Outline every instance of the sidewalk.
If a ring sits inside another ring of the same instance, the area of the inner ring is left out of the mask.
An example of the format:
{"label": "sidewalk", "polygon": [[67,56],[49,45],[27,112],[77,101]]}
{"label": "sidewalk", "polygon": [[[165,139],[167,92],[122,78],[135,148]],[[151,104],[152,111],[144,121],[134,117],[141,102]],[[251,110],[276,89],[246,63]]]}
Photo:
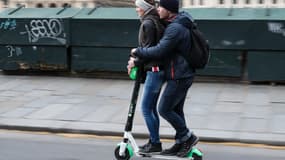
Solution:
{"label": "sidewalk", "polygon": [[[131,93],[133,86],[133,81],[127,80],[116,80],[106,79],[84,78],[40,76],[18,76],[0,75],[0,129],[36,130],[41,131],[87,133],[109,135],[122,135],[127,116]],[[204,141],[227,141],[257,143],[262,143],[276,145],[285,145],[285,85],[278,86],[222,83],[209,83],[195,82],[189,92],[185,104],[185,113],[189,127]],[[140,100],[139,98],[134,124],[133,130],[136,136],[146,137],[147,131],[140,110]],[[161,119],[161,136],[168,138],[174,136],[174,130],[169,126],[167,122]]]}

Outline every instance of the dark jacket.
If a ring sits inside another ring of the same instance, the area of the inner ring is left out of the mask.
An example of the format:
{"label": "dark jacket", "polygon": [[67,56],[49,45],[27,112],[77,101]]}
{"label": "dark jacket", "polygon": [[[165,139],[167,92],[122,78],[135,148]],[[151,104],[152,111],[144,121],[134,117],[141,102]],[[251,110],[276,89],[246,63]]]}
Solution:
{"label": "dark jacket", "polygon": [[[153,8],[148,11],[147,11],[143,17],[141,17],[141,24],[140,26],[138,39],[140,48],[141,47],[150,47],[155,45],[158,43],[162,36],[165,28],[160,21],[160,19],[156,9],[154,8]],[[134,62],[137,65],[143,64],[145,66],[145,70],[147,70],[151,68],[151,66],[159,65],[162,66],[164,62],[152,60],[145,60],[141,59]]]}
{"label": "dark jacket", "polygon": [[182,54],[186,54],[190,48],[191,42],[190,36],[189,29],[192,19],[192,18],[188,13],[184,12],[180,12],[176,17],[166,28],[164,34],[162,38],[157,45],[150,47],[138,47],[134,55],[140,58],[150,60],[159,60],[164,62],[166,66],[166,79],[179,79],[188,78],[194,76],[194,69],[190,69],[187,61],[183,58]]}

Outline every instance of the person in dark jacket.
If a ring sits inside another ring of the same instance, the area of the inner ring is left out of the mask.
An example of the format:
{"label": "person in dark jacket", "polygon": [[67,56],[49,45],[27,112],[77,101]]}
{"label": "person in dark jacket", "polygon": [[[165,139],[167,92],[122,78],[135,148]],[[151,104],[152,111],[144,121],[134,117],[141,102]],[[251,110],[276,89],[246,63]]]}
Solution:
{"label": "person in dark jacket", "polygon": [[195,69],[191,69],[182,55],[187,53],[191,46],[191,40],[189,30],[188,28],[193,20],[189,14],[185,12],[178,12],[179,4],[178,0],[160,0],[160,4],[158,11],[161,19],[163,19],[169,23],[165,30],[164,35],[157,45],[150,47],[139,47],[131,50],[131,55],[147,60],[159,60],[164,62],[166,67],[165,71],[167,82],[166,88],[162,94],[158,107],[160,115],[169,122],[176,132],[174,145],[168,149],[163,150],[161,154],[166,155],[176,155],[180,157],[186,157],[187,155],[194,145],[198,143],[199,138],[187,127],[183,109],[187,93],[192,84],[195,73]]}
{"label": "person in dark jacket", "polygon": [[[131,66],[129,66],[129,72],[132,67],[140,65],[144,65],[144,69],[146,72],[146,77],[144,85],[144,89],[141,106],[143,115],[150,135],[149,141],[144,145],[140,147],[140,152],[149,153],[162,151],[162,147],[159,135],[159,130],[160,122],[158,113],[157,108],[157,103],[158,99],[162,86],[165,81],[163,66],[161,62],[152,60],[148,61],[141,60],[137,59],[132,59],[136,62]],[[161,38],[164,30],[164,26],[160,23],[160,19],[156,8],[154,0],[135,0],[136,7],[136,11],[140,17],[141,23],[139,31],[139,46],[144,47],[150,47],[156,45]]]}

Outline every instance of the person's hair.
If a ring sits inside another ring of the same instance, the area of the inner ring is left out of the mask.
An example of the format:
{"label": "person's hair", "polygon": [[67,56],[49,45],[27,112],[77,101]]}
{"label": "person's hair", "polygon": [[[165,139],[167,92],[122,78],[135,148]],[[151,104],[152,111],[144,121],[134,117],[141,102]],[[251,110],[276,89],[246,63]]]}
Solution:
{"label": "person's hair", "polygon": [[152,5],[155,5],[155,0],[146,0],[144,1]]}

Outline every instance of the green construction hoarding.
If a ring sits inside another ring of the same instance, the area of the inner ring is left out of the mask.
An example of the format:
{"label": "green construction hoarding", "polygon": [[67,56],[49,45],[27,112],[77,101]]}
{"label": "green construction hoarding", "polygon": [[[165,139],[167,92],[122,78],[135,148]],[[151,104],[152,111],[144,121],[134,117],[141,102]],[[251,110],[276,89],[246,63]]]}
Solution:
{"label": "green construction hoarding", "polygon": [[[53,71],[63,70],[67,72],[96,72],[100,71],[113,72],[122,72],[126,75],[126,66],[129,55],[130,49],[138,46],[138,33],[140,21],[134,8],[85,8],[81,9],[77,8],[19,8],[13,9],[6,9],[0,13],[0,69],[5,70],[55,70]],[[211,55],[209,63],[205,69],[196,71],[199,76],[206,76],[233,77],[238,79],[252,81],[285,81],[283,68],[285,67],[285,63],[283,63],[285,47],[285,8],[200,8],[198,9],[181,9],[190,13],[194,18],[200,29],[205,35],[209,41],[210,45]]]}
{"label": "green construction hoarding", "polygon": [[[137,46],[138,42],[137,38],[139,25],[140,24],[134,8],[96,8],[92,9],[82,9],[79,14],[73,17],[71,25],[72,43],[72,49],[71,53],[72,57],[71,69],[76,72],[117,71],[126,72],[126,65],[129,57],[130,49]],[[82,32],[78,32],[79,29]]]}
{"label": "green construction hoarding", "polygon": [[14,9],[7,9],[0,13],[0,63],[1,69],[8,71],[13,70],[68,70],[68,60],[69,60],[67,51],[70,44],[70,23],[71,17],[77,13],[81,9],[67,8],[22,8],[21,7]]}

